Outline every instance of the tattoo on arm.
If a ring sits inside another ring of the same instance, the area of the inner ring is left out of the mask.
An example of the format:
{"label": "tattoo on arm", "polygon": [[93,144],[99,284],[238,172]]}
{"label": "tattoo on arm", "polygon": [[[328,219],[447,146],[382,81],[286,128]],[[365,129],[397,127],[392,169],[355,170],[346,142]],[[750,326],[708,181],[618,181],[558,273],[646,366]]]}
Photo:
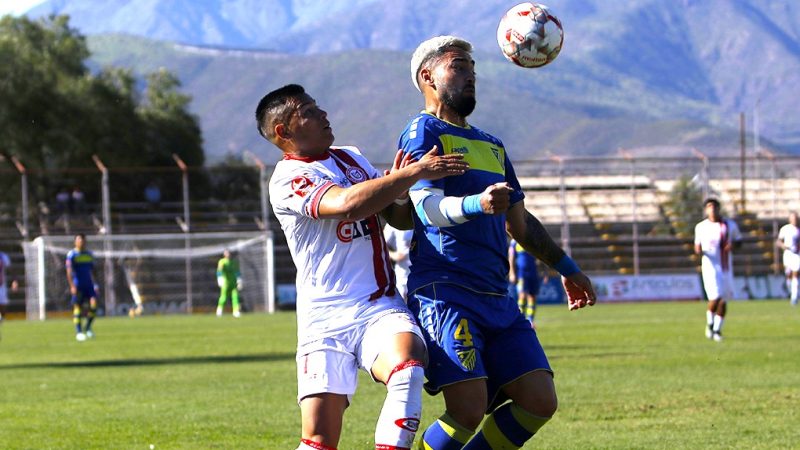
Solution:
{"label": "tattoo on arm", "polygon": [[552,267],[566,254],[555,242],[542,224],[536,217],[531,214],[526,212],[525,217],[525,242],[521,242],[524,248],[530,252],[539,259]]}

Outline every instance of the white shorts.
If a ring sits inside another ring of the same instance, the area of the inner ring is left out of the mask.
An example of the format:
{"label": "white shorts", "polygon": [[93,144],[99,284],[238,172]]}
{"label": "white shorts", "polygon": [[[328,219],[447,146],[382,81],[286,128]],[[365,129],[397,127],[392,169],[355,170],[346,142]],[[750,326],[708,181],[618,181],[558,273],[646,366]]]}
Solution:
{"label": "white shorts", "polygon": [[356,390],[359,367],[371,374],[370,369],[380,353],[396,334],[410,332],[422,338],[421,332],[409,310],[395,308],[387,309],[375,308],[374,317],[363,326],[355,326],[343,333],[308,343],[298,348],[297,356],[298,402],[310,395],[322,393],[332,393],[346,395],[349,403]]}
{"label": "white shorts", "polygon": [[726,299],[731,299],[733,294],[733,272],[732,268],[727,271],[723,271],[721,267],[711,264],[702,264],[702,277],[705,291],[709,301],[716,300],[721,298]]}
{"label": "white shorts", "polygon": [[783,264],[786,271],[795,272],[800,271],[800,255],[797,254],[790,251],[784,251],[783,256]]}
{"label": "white shorts", "polygon": [[9,302],[7,294],[7,287],[5,286],[0,286],[0,305],[7,305]]}

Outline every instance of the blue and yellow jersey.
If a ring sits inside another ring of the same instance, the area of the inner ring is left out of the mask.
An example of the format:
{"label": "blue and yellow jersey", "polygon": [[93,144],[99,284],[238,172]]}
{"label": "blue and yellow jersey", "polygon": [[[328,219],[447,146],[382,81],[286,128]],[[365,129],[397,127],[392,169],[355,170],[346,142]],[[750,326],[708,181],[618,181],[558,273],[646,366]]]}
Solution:
{"label": "blue and yellow jersey", "polygon": [[512,239],[511,244],[515,253],[514,262],[515,260],[515,269],[518,276],[537,276],[538,274],[536,258],[525,250],[520,244],[513,240]]}
{"label": "blue and yellow jersey", "polygon": [[[508,259],[505,215],[482,215],[463,224],[442,228],[423,225],[418,217],[414,216],[415,230],[411,256],[411,273],[409,281],[409,291],[432,282],[450,282],[478,291],[505,295],[507,291]],[[398,146],[418,160],[434,146],[438,146],[439,154],[461,153],[471,168],[463,174],[438,180],[420,180],[411,189],[435,188],[443,190],[445,196],[461,197],[483,192],[488,185],[506,181],[514,191],[511,195],[511,204],[521,201],[524,196],[502,142],[498,139],[474,127],[462,127],[443,121],[428,113],[422,112],[411,121],[400,136]]]}
{"label": "blue and yellow jersey", "polygon": [[80,252],[72,248],[68,253],[66,257],[66,263],[67,267],[71,268],[72,272],[73,283],[77,286],[93,286],[94,284],[92,276],[92,272],[94,265],[94,258],[92,252],[85,250]]}

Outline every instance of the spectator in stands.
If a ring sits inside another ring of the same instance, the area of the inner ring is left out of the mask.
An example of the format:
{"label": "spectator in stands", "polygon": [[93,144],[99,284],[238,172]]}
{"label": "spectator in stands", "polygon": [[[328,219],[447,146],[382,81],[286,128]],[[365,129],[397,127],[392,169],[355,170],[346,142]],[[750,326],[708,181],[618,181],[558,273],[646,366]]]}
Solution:
{"label": "spectator in stands", "polygon": [[407,283],[410,267],[410,257],[409,253],[411,248],[413,234],[413,230],[399,230],[388,224],[384,227],[384,235],[389,251],[389,255],[394,264],[396,283],[398,294],[404,299],[406,299],[407,289]]}
{"label": "spectator in stands", "polygon": [[519,309],[535,329],[535,317],[537,296],[542,282],[539,276],[538,269],[538,260],[514,240],[512,239],[508,248],[509,262],[509,279],[511,283],[515,284],[517,300]]}
{"label": "spectator in stands", "polygon": [[790,293],[790,302],[792,306],[796,306],[798,301],[798,272],[800,272],[800,228],[798,228],[798,216],[796,212],[792,212],[789,216],[789,222],[780,229],[776,244],[779,248],[783,250],[783,265],[789,281]]}
{"label": "spectator in stands", "polygon": [[[424,110],[413,118],[401,134],[398,147],[415,159],[432,147],[443,154],[463,154],[471,167],[465,174],[434,181],[421,180],[409,189],[415,213],[415,233],[407,303],[420,322],[430,355],[426,387],[428,393],[443,392],[445,412],[423,432],[421,447],[438,450],[468,448],[520,448],[555,414],[557,403],[552,371],[534,330],[517,308],[516,299],[508,297],[508,235],[562,274],[570,310],[594,304],[596,297],[590,280],[551,238],[540,221],[524,208],[524,196],[503,143],[466,121],[476,105],[476,76],[471,44],[454,36],[438,36],[421,43],[413,54],[410,65],[412,82],[424,97]],[[483,420],[483,428],[475,432]]]}
{"label": "spectator in stands", "polygon": [[69,214],[71,211],[70,205],[71,201],[71,197],[70,193],[67,188],[63,187],[59,191],[56,195],[56,217],[65,214]]}
{"label": "spectator in stands", "polygon": [[239,291],[242,287],[242,280],[238,260],[232,257],[230,250],[225,249],[223,253],[223,257],[218,261],[216,275],[217,279],[217,283],[220,289],[220,294],[216,311],[216,316],[221,317],[228,298],[231,297],[232,309],[232,314],[235,319],[240,317]]}
{"label": "spectator in stands", "polygon": [[71,212],[77,215],[82,215],[86,213],[86,208],[85,195],[77,185],[73,187],[70,197]]}
{"label": "spectator in stands", "polygon": [[[11,264],[9,256],[0,250],[0,326],[7,312],[7,307],[9,302],[6,282],[7,280],[7,269]],[[15,291],[18,285],[16,280],[11,281],[11,289]]]}
{"label": "spectator in stands", "polygon": [[713,198],[709,198],[704,201],[704,208],[707,218],[697,224],[695,228],[694,245],[695,254],[702,255],[701,262],[702,278],[708,301],[706,316],[707,320],[705,332],[707,338],[720,342],[722,338],[721,330],[726,312],[726,298],[730,298],[733,294],[733,249],[740,247],[742,237],[736,223],[733,220],[721,217],[719,201]]}
{"label": "spectator in stands", "polygon": [[268,186],[272,206],[285,234],[292,258],[297,268],[297,315],[298,327],[297,373],[302,435],[298,450],[336,448],[340,438],[344,413],[355,393],[359,368],[363,368],[374,380],[385,384],[387,393],[376,427],[374,449],[407,449],[411,447],[421,415],[423,372],[426,351],[419,328],[391,282],[394,276],[382,234],[380,214],[394,227],[411,227],[411,208],[406,193],[409,187],[421,178],[439,178],[463,173],[467,167],[462,155],[435,156],[435,148],[415,162],[398,152],[391,170],[381,176],[356,147],[333,147],[334,137],[327,114],[301,86],[292,84],[268,93],[259,103],[256,112],[259,133],[282,151],[283,157],[275,167]]}
{"label": "spectator in stands", "polygon": [[144,196],[151,210],[157,210],[160,208],[161,196],[161,192],[158,184],[154,181],[149,182],[144,191]]}
{"label": "spectator in stands", "polygon": [[[66,260],[66,275],[70,287],[71,301],[73,308],[73,319],[76,329],[76,340],[81,341],[95,337],[91,327],[96,316],[97,304],[96,286],[93,277],[94,260],[93,253],[86,249],[86,238],[84,234],[77,234],[74,241],[74,248],[67,253]],[[85,327],[82,327],[82,317],[84,309],[86,318]]]}

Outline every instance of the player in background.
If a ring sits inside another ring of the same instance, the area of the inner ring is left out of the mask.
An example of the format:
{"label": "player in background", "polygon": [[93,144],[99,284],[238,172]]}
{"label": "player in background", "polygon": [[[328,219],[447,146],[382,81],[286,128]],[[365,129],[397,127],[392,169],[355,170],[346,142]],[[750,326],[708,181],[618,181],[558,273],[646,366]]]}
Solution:
{"label": "player in background", "polygon": [[695,225],[694,250],[696,255],[702,255],[701,262],[702,277],[705,291],[708,299],[707,318],[705,333],[707,338],[712,339],[718,342],[722,340],[722,335],[721,331],[726,313],[726,297],[730,298],[733,293],[733,249],[740,247],[742,237],[736,223],[732,220],[721,217],[719,201],[713,198],[704,200],[704,208],[707,218]]}
{"label": "player in background", "polygon": [[[94,334],[91,327],[96,316],[97,300],[95,285],[93,277],[94,259],[92,252],[86,249],[86,238],[84,234],[77,234],[74,241],[74,248],[67,253],[66,260],[66,275],[70,287],[71,303],[73,310],[73,321],[75,325],[77,341],[84,341],[88,338],[93,338]],[[82,316],[85,309],[85,326],[82,326]]]}
{"label": "player in background", "polygon": [[[523,208],[524,196],[502,142],[466,122],[476,104],[475,89],[476,78],[470,43],[452,36],[440,36],[421,43],[411,58],[411,82],[424,94],[425,109],[412,119],[400,136],[399,147],[416,159],[434,147],[443,155],[462,154],[471,167],[465,174],[440,180],[420,180],[409,191],[415,210],[415,227],[408,300],[409,308],[416,314],[427,343],[431,363],[426,367],[426,391],[444,393],[445,413],[424,431],[418,448],[439,450],[459,449],[520,448],[555,414],[557,403],[552,371],[534,330],[519,310],[515,299],[508,295],[508,234],[527,250],[562,273],[570,310],[594,304],[597,299],[590,281],[547,233],[541,222]],[[482,429],[474,433],[487,413]]]}
{"label": "player in background", "polygon": [[283,159],[276,164],[269,185],[271,204],[283,230],[297,271],[297,299],[298,345],[297,352],[298,400],[301,412],[302,434],[299,449],[335,449],[340,439],[344,412],[355,393],[359,367],[386,386],[387,394],[376,425],[375,449],[407,449],[411,447],[421,414],[423,373],[426,351],[420,331],[402,299],[395,292],[394,274],[382,234],[382,217],[397,228],[411,227],[411,210],[406,192],[419,179],[462,174],[467,167],[461,156],[438,157],[435,148],[413,164],[398,151],[392,169],[382,177],[355,147],[333,147],[334,137],[327,115],[300,85],[288,85],[264,95],[255,111],[259,133],[283,151]]}
{"label": "player in background", "polygon": [[410,271],[410,257],[409,253],[412,244],[413,230],[399,230],[387,224],[384,228],[384,235],[389,251],[389,255],[394,264],[397,290],[402,299],[406,299],[407,293],[407,282]]}
{"label": "player in background", "polygon": [[220,294],[216,311],[218,317],[222,317],[224,306],[230,296],[232,307],[232,315],[236,318],[240,317],[239,291],[242,287],[242,282],[238,260],[231,257],[231,252],[226,248],[223,253],[223,257],[218,261],[216,273],[217,283],[220,289]]}
{"label": "player in background", "polygon": [[515,284],[516,288],[518,306],[520,310],[535,329],[535,320],[537,296],[542,282],[539,277],[538,268],[538,260],[531,254],[526,251],[522,246],[512,239],[510,243],[508,251],[509,259],[509,279],[511,283]]}
{"label": "player in background", "polygon": [[[7,269],[11,264],[9,256],[5,253],[0,251],[0,324],[1,326],[7,311],[8,303],[9,303],[7,287]],[[12,280],[11,285],[11,290],[16,291],[18,285],[16,280]]]}
{"label": "player in background", "polygon": [[798,272],[800,272],[800,234],[800,228],[798,228],[798,217],[796,212],[792,212],[789,216],[789,222],[780,228],[776,244],[783,252],[783,265],[789,279],[790,289],[790,301],[792,306],[796,306],[798,301]]}

